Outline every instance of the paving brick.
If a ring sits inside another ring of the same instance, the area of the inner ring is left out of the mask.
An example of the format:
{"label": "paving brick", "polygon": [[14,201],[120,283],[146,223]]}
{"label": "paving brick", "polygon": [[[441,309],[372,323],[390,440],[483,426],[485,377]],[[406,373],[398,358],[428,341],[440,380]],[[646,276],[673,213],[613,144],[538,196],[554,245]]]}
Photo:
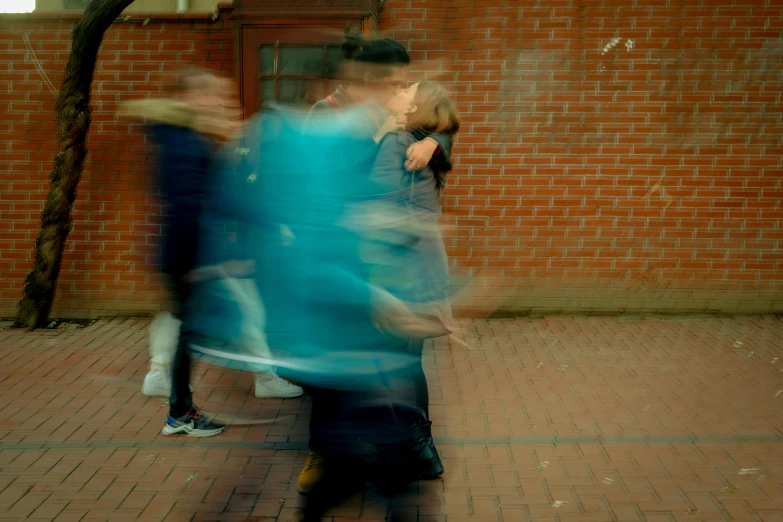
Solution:
{"label": "paving brick", "polygon": [[[782,511],[783,442],[770,419],[782,417],[783,403],[775,395],[783,386],[777,341],[783,333],[781,322],[760,318],[679,320],[576,317],[487,321],[464,320],[465,331],[482,332],[468,341],[472,349],[429,344],[424,358],[431,386],[443,392],[432,399],[433,418],[447,472],[443,480],[421,483],[417,496],[400,500],[399,506],[417,511],[419,521],[560,519],[564,520],[775,520]],[[301,450],[258,449],[258,442],[306,441],[308,400],[260,401],[251,396],[249,377],[197,364],[193,375],[205,408],[235,417],[277,416],[287,412],[298,417],[263,429],[230,426],[226,437],[197,441],[158,437],[164,403],[138,394],[146,363],[145,342],[125,345],[125,320],[100,321],[86,330],[46,336],[54,342],[37,350],[10,375],[0,366],[0,393],[19,407],[0,409],[0,420],[10,431],[0,442],[0,519],[66,520],[295,520],[304,502],[295,490],[295,479],[306,454]],[[358,498],[329,514],[332,520],[382,520],[383,510],[368,499]],[[13,331],[0,346],[0,361],[8,358],[38,334]],[[32,395],[20,386],[54,358],[55,364]],[[61,428],[67,424],[69,433],[95,434],[66,438]],[[147,429],[124,429],[131,425],[151,426]]]}
{"label": "paving brick", "polygon": [[84,519],[89,510],[79,510],[65,509],[53,520],[56,522],[78,522]]}
{"label": "paving brick", "polygon": [[19,486],[11,486],[5,488],[0,494],[0,509],[8,510],[28,493],[31,487]]}
{"label": "paving brick", "polygon": [[[27,493],[14,503],[7,512],[7,515],[19,519],[26,519],[35,511],[43,507],[43,505],[50,495],[43,493]],[[58,514],[59,510],[51,516],[53,518]]]}

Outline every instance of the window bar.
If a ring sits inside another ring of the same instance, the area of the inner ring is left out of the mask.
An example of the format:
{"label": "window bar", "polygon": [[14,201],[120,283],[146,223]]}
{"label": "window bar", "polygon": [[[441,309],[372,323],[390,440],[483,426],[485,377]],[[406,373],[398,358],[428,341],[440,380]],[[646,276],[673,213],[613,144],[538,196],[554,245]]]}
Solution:
{"label": "window bar", "polygon": [[279,60],[280,42],[276,40],[274,50],[274,70],[273,68],[274,75],[275,97],[274,102],[279,104],[280,96],[280,91],[279,68]]}
{"label": "window bar", "polygon": [[264,45],[259,45],[257,54],[258,58],[258,77],[256,80],[256,84],[258,88],[256,94],[256,103],[259,111],[264,108],[264,72],[263,68],[264,64]]}
{"label": "window bar", "polygon": [[325,97],[330,94],[327,90],[328,85],[329,71],[329,46],[325,45],[323,49],[323,77],[320,82],[321,93],[321,97]]}

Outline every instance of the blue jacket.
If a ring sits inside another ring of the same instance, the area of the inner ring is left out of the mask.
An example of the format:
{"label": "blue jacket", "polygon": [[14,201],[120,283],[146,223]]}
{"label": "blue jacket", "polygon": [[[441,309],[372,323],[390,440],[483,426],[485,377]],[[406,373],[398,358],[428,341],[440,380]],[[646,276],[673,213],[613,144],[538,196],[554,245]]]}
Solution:
{"label": "blue jacket", "polygon": [[409,303],[418,314],[440,320],[446,330],[452,326],[452,316],[449,301],[449,272],[448,261],[439,221],[441,215],[440,192],[435,173],[429,165],[420,171],[410,172],[405,169],[406,151],[416,140],[413,134],[406,132],[395,132],[387,135],[382,142],[372,170],[371,180],[379,185],[385,194],[379,199],[389,216],[387,227],[383,232],[386,263],[375,270],[375,281],[396,296]]}
{"label": "blue jacket", "polygon": [[[378,149],[370,134],[364,131],[362,110],[350,110],[338,115],[317,115],[324,121],[317,125],[305,127],[305,120],[295,113],[283,110],[277,114],[262,115],[258,124],[257,155],[258,189],[262,202],[258,213],[271,223],[288,225],[296,238],[290,246],[272,238],[258,246],[259,288],[268,309],[266,332],[270,346],[278,355],[317,359],[334,353],[364,352],[352,362],[363,364],[371,352],[404,349],[405,341],[382,334],[372,324],[371,292],[368,264],[360,258],[361,238],[341,222],[352,205],[378,193],[368,176]],[[368,383],[350,379],[352,359],[342,358],[344,375],[334,374],[336,381],[328,382],[327,375],[288,375],[303,381],[330,387],[360,387]],[[286,375],[286,368],[279,368],[281,375]]]}

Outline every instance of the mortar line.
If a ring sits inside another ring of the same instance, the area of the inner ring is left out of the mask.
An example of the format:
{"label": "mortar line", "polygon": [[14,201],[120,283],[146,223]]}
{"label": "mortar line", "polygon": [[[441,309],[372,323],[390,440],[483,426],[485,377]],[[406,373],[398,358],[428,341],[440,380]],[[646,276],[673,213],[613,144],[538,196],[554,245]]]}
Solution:
{"label": "mortar line", "polygon": [[[728,444],[762,442],[783,443],[783,435],[776,433],[763,434],[691,435],[630,435],[608,436],[530,436],[474,438],[435,438],[435,442],[440,445],[457,446],[482,446],[584,444],[643,444],[647,445],[670,444],[692,444],[707,443]],[[197,448],[262,449],[282,451],[300,451],[307,450],[307,441],[278,442],[274,443],[209,440],[198,440],[184,438],[177,440],[127,441],[122,440],[93,442],[55,442],[39,441],[8,443],[0,443],[0,451],[39,450],[73,450],[172,448]]]}

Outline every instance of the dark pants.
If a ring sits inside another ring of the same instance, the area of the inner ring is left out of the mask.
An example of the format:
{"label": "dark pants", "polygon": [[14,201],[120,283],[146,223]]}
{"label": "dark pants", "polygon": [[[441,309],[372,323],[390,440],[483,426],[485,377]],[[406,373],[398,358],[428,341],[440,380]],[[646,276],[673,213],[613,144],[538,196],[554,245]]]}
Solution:
{"label": "dark pants", "polygon": [[324,448],[319,448],[319,439],[324,428],[334,416],[339,414],[341,399],[340,394],[345,392],[322,388],[307,388],[312,397],[312,401],[310,425],[310,434],[309,448],[314,451],[323,451]]}
{"label": "dark pants", "polygon": [[[428,401],[426,381],[419,356],[403,368],[387,371],[378,370],[370,385],[358,390],[314,389],[310,430],[310,449],[338,464],[326,467],[325,476],[307,498],[304,521],[317,521],[333,506],[357,491],[363,483],[370,485],[376,493],[399,507],[405,505],[400,499],[412,491],[415,497],[415,488],[409,488],[417,479],[420,454],[430,439],[427,415],[420,406],[427,407]],[[390,520],[401,521],[416,520],[406,510],[392,516]],[[393,350],[421,350],[422,343],[397,346]]]}
{"label": "dark pants", "polygon": [[181,322],[179,338],[172,366],[172,384],[169,402],[170,406],[169,415],[175,418],[185,415],[193,407],[190,383],[191,361],[189,347],[193,334],[189,319],[190,298],[193,287],[180,276],[171,276],[171,284],[175,301],[175,309],[174,314]]}
{"label": "dark pants", "polygon": [[[309,388],[308,392],[312,395],[312,403],[310,425],[310,434],[309,449],[320,453],[328,448],[323,447],[328,443],[320,440],[328,430],[328,425],[345,412],[347,405],[356,402],[356,397],[351,396],[357,392],[344,391],[320,388]],[[429,422],[429,398],[428,387],[422,359],[424,339],[410,339],[408,346],[409,352],[418,356],[417,362],[404,372],[402,379],[408,382],[401,382],[400,376],[392,377],[396,382],[397,396],[401,394],[412,398],[412,405],[424,414],[422,422]],[[389,386],[383,384],[379,382],[379,386]]]}
{"label": "dark pants", "polygon": [[[353,450],[351,446],[354,440],[371,438],[374,432],[395,427],[399,424],[409,426],[418,423],[424,413],[417,409],[417,399],[415,391],[410,384],[412,380],[407,375],[403,384],[385,389],[354,391],[317,388],[309,390],[313,398],[310,425],[310,449],[323,455],[350,454]],[[395,405],[403,405],[402,410]]]}
{"label": "dark pants", "polygon": [[424,339],[411,339],[409,343],[410,352],[418,355],[418,363],[414,368],[412,372],[413,388],[415,396],[415,403],[418,408],[423,411],[426,417],[426,421],[429,421],[429,395],[427,382],[423,367],[423,351]]}
{"label": "dark pants", "polygon": [[[411,491],[410,486],[416,482],[418,456],[427,438],[418,425],[425,414],[417,408],[412,376],[416,363],[394,372],[379,372],[376,386],[367,387],[360,391],[321,389],[314,390],[310,448],[336,464],[326,466],[324,477],[306,499],[304,521],[319,521],[328,510],[367,485],[382,498],[401,505],[410,504],[399,500]],[[389,520],[407,521],[416,519],[406,517],[409,513],[402,511]],[[415,486],[412,491],[415,497]]]}

